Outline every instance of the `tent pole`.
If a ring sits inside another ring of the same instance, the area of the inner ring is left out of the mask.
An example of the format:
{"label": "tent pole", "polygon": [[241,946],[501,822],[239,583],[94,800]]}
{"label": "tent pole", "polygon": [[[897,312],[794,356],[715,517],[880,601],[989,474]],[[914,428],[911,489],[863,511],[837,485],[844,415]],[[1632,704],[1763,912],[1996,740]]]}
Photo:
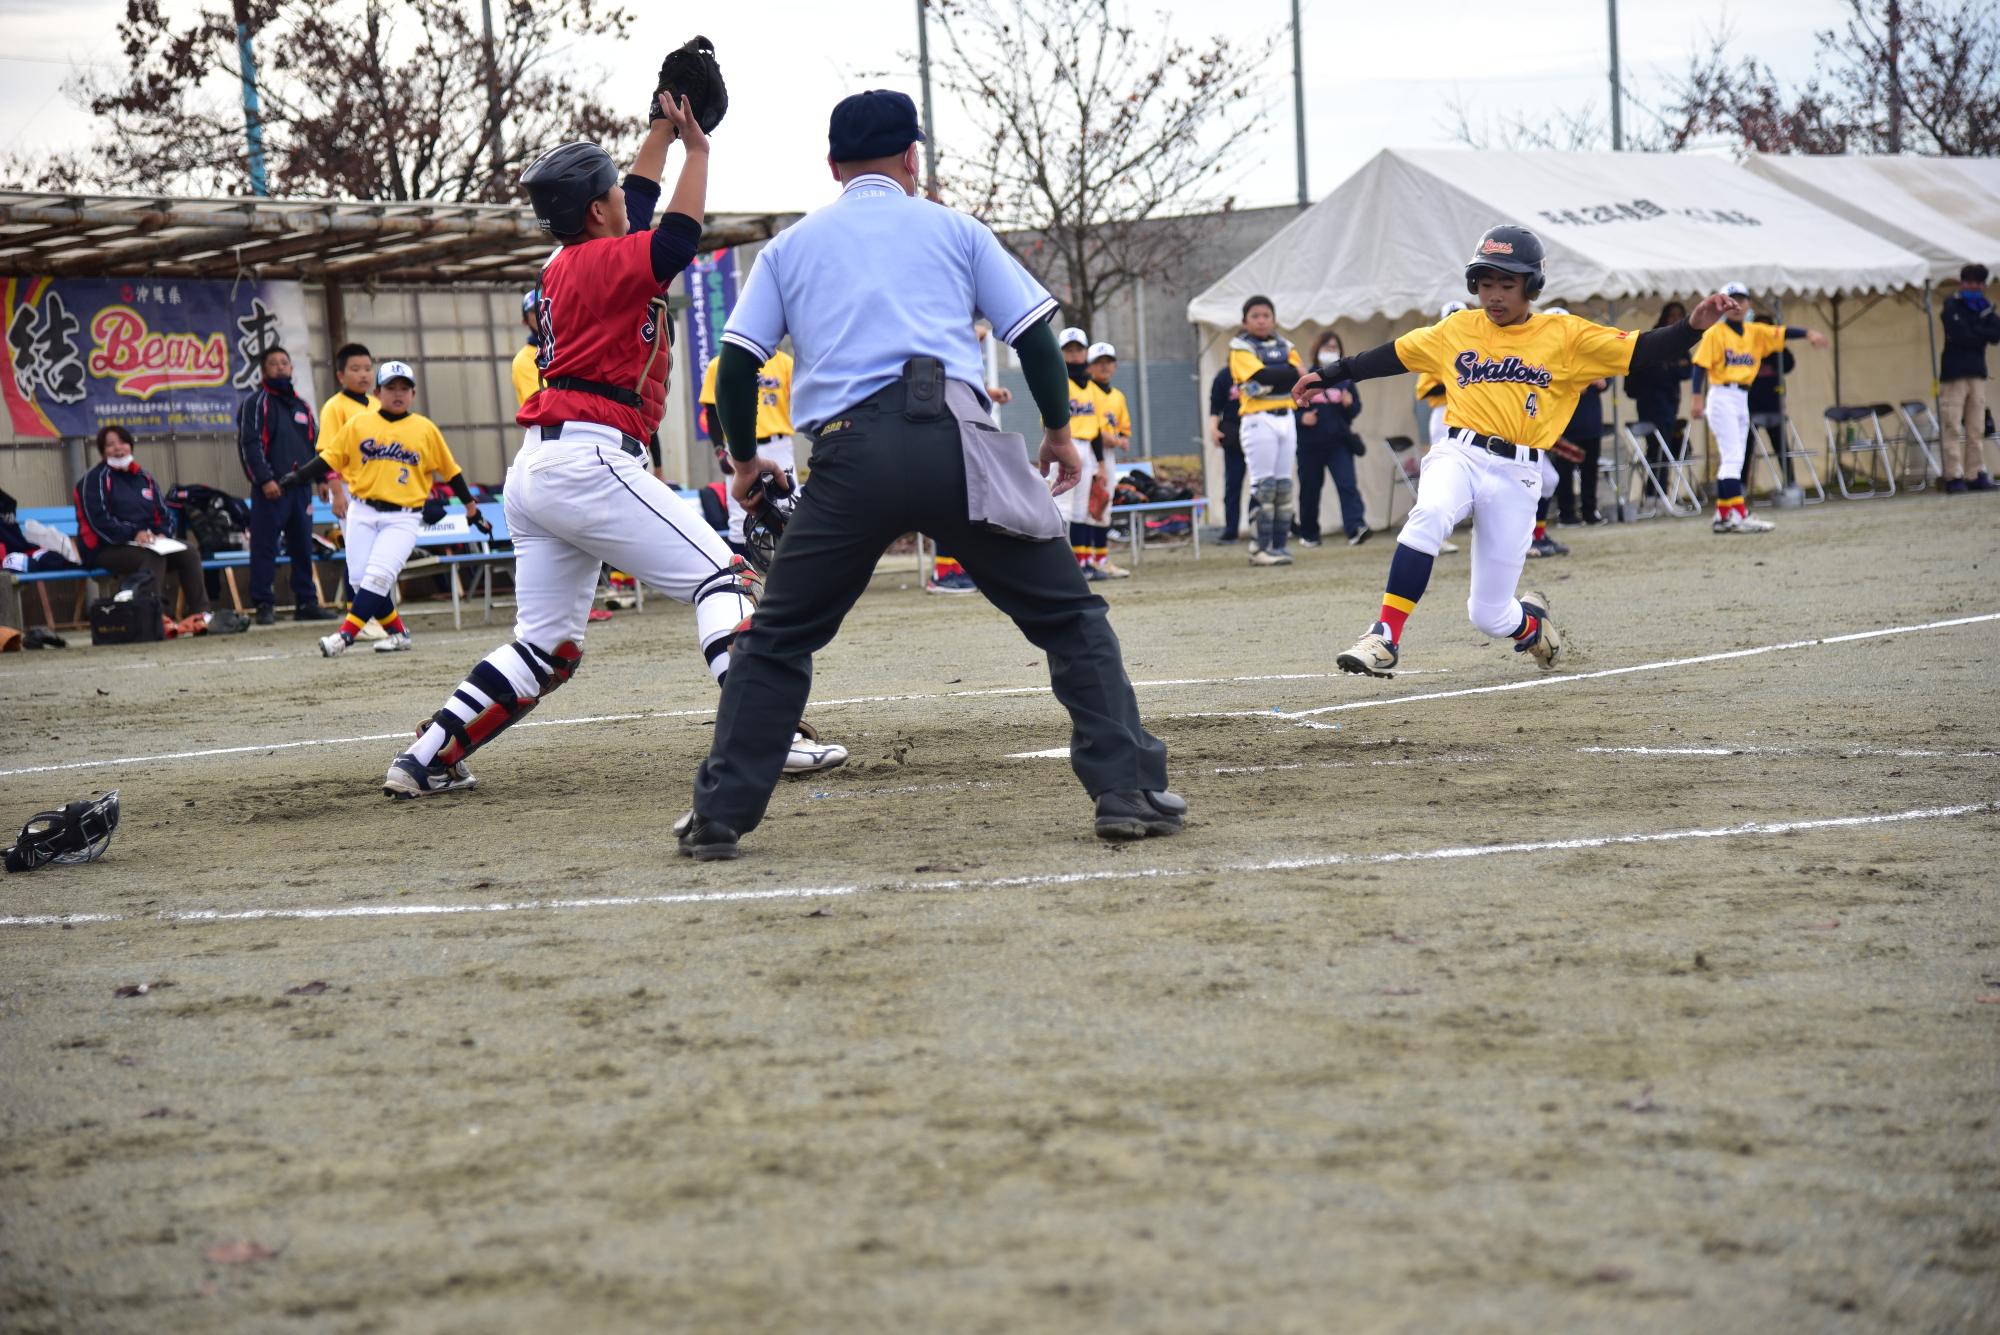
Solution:
{"label": "tent pole", "polygon": [[[1608,438],[1611,443],[1613,467],[1614,522],[1628,523],[1625,486],[1622,469],[1622,453],[1617,447],[1619,420],[1619,377],[1609,377],[1612,410],[1611,419],[1611,434]],[[1617,310],[1615,302],[1607,299],[1606,310],[1606,323],[1615,326],[1617,322]]]}
{"label": "tent pole", "polygon": [[1833,378],[1834,400],[1836,405],[1844,404],[1842,388],[1841,327],[1840,305],[1842,295],[1835,291],[1830,297],[1831,322],[1833,327]]}

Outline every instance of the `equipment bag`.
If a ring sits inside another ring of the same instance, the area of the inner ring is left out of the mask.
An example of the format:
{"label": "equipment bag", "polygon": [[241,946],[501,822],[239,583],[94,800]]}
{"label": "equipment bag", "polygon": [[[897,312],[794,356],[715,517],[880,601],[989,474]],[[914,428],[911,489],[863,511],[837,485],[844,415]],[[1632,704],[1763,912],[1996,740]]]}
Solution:
{"label": "equipment bag", "polygon": [[93,645],[113,645],[161,641],[164,637],[164,620],[161,601],[156,594],[140,593],[124,601],[100,598],[90,606],[90,625]]}

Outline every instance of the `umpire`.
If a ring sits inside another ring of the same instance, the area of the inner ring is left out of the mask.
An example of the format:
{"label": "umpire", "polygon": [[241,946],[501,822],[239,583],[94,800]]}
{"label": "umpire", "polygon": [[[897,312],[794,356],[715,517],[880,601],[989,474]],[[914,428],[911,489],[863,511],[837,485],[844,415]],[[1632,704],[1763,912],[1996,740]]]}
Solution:
{"label": "umpire", "polygon": [[831,641],[891,540],[916,528],[955,552],[981,592],[1046,653],[1054,693],[1072,718],[1071,766],[1096,803],[1095,833],[1109,839],[1172,834],[1181,828],[1187,804],[1167,790],[1165,746],[1144,729],[1104,600],[1089,591],[1063,534],[1062,521],[1019,436],[999,433],[991,420],[973,321],[983,317],[1016,351],[1043,424],[1040,463],[1056,468],[1058,493],[1076,485],[1082,464],[1068,431],[1068,377],[1048,321],[1058,304],[975,219],[917,196],[919,118],[907,94],[878,90],[846,97],[831,112],[828,160],[842,195],[774,238],[762,252],[723,333],[715,404],[731,457],[733,494],[754,511],[761,477],[784,478],[778,465],[756,454],[757,371],[789,333],[795,352],[794,417],[811,439],[812,476],[784,530],[759,609],[734,643],[709,755],[695,777],[693,811],[679,825],[681,851],[703,860],[729,858],[763,816],[812,684],[812,654]]}

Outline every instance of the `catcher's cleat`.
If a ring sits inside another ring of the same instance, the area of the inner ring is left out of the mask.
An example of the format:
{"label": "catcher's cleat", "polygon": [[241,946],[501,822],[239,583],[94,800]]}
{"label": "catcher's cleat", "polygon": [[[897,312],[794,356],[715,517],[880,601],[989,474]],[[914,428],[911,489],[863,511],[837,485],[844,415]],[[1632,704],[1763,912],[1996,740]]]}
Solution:
{"label": "catcher's cleat", "polygon": [[850,757],[847,748],[836,744],[821,743],[816,731],[811,725],[801,721],[794,735],[783,770],[785,775],[806,775],[837,768]]}
{"label": "catcher's cleat", "polygon": [[318,643],[323,656],[329,658],[337,656],[344,652],[350,645],[350,641],[343,636],[336,632],[321,638]]}
{"label": "catcher's cleat", "polygon": [[1737,515],[1734,531],[1741,533],[1765,533],[1774,531],[1776,525],[1772,522],[1755,517],[1747,513]]}
{"label": "catcher's cleat", "polygon": [[402,753],[392,761],[383,784],[384,794],[392,799],[405,800],[475,787],[477,782],[463,762],[450,766],[437,765],[425,766],[408,753]]}
{"label": "catcher's cleat", "polygon": [[409,651],[412,647],[412,636],[407,632],[398,632],[387,636],[374,644],[374,653],[388,653]]}
{"label": "catcher's cleat", "polygon": [[1111,791],[1097,795],[1095,813],[1095,831],[1098,837],[1108,839],[1138,839],[1150,836],[1169,836],[1182,830],[1188,807],[1186,800],[1171,792]]}
{"label": "catcher's cleat", "polygon": [[679,853],[699,861],[732,860],[739,855],[737,834],[734,830],[689,811],[673,825]]}
{"label": "catcher's cleat", "polygon": [[1551,669],[1562,649],[1561,635],[1550,619],[1548,609],[1551,602],[1545,593],[1532,591],[1522,595],[1520,600],[1525,613],[1537,619],[1538,625],[1535,634],[1525,641],[1516,641],[1515,652],[1530,653],[1543,670]]}
{"label": "catcher's cleat", "polygon": [[1392,677],[1399,660],[1399,645],[1388,637],[1386,625],[1378,621],[1353,647],[1337,656],[1336,665],[1346,672],[1385,678]]}
{"label": "catcher's cleat", "polygon": [[1248,560],[1250,565],[1257,567],[1270,567],[1293,565],[1293,559],[1288,552],[1276,549],[1264,548],[1254,548]]}
{"label": "catcher's cleat", "polygon": [[1528,559],[1537,559],[1566,556],[1570,553],[1570,548],[1545,535],[1533,541],[1527,553]]}

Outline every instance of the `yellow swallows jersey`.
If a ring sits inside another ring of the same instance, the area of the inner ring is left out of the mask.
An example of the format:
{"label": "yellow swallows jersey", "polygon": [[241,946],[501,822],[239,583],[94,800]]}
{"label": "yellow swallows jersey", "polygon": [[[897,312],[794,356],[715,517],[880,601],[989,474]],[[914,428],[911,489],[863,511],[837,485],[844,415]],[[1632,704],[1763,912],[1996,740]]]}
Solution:
{"label": "yellow swallows jersey", "polygon": [[1445,382],[1445,424],[1539,449],[1552,445],[1569,421],[1583,389],[1595,379],[1627,372],[1635,345],[1635,334],[1570,315],[1534,314],[1518,325],[1495,325],[1482,310],[1467,310],[1395,340],[1397,356],[1408,370],[1436,375]]}
{"label": "yellow swallows jersey", "polygon": [[420,414],[410,413],[392,417],[378,408],[356,416],[338,435],[320,446],[319,453],[343,478],[354,496],[412,509],[421,508],[432,490],[432,474],[447,482],[461,471],[434,422]]}
{"label": "yellow swallows jersey", "polygon": [[1098,386],[1101,402],[1102,431],[1128,439],[1132,436],[1132,418],[1128,402],[1121,389],[1110,386]]}
{"label": "yellow swallows jersey", "polygon": [[1080,386],[1072,379],[1069,387],[1070,433],[1074,441],[1095,441],[1103,429],[1106,404],[1104,392],[1094,382],[1087,380]]}
{"label": "yellow swallows jersey", "polygon": [[335,438],[355,417],[379,407],[379,401],[372,396],[362,396],[343,389],[329,398],[323,406],[318,421],[319,439],[329,441]]}
{"label": "yellow swallows jersey", "polygon": [[537,345],[531,342],[526,344],[515,353],[511,366],[511,380],[517,399],[517,408],[524,406],[528,398],[533,396],[541,387]]}
{"label": "yellow swallows jersey", "polygon": [[[759,441],[793,434],[794,428],[790,411],[793,364],[792,355],[780,349],[759,370],[756,433]],[[705,371],[698,402],[714,407],[720,355],[710,359]]]}
{"label": "yellow swallows jersey", "polygon": [[1238,334],[1229,344],[1229,368],[1232,380],[1239,390],[1239,418],[1262,412],[1291,409],[1294,405],[1288,390],[1262,393],[1246,382],[1267,365],[1287,364],[1296,369],[1303,369],[1298,350],[1282,337],[1259,339],[1247,334]]}
{"label": "yellow swallows jersey", "polygon": [[1690,357],[1694,365],[1703,369],[1713,384],[1748,386],[1754,381],[1757,369],[1763,359],[1781,350],[1786,340],[1784,327],[1765,323],[1745,323],[1739,328],[1732,328],[1727,321],[1719,321],[1706,330]]}

